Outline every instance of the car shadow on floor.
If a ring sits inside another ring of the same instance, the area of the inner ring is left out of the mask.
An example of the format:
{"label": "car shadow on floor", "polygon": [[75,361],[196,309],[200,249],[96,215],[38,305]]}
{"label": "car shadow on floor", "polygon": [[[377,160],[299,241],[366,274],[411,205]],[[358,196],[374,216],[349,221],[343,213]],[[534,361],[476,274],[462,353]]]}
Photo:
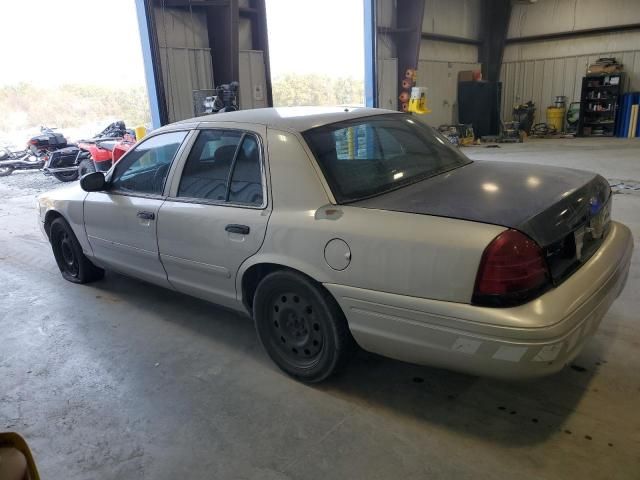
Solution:
{"label": "car shadow on floor", "polygon": [[[543,442],[552,435],[559,433],[572,434],[569,418],[586,392],[590,390],[590,384],[602,357],[603,346],[593,338],[574,363],[555,375],[541,379],[519,382],[508,382],[476,377],[445,370],[415,365],[389,359],[360,350],[356,352],[345,370],[322,384],[307,387],[317,392],[349,402],[356,412],[383,409],[422,427],[437,426],[455,430],[504,445],[532,445]],[[133,302],[140,308],[162,320],[174,323],[240,352],[267,369],[277,370],[260,346],[251,320],[237,313],[191,297],[109,273],[104,281],[95,284],[103,297]],[[282,374],[283,382],[295,381]]]}

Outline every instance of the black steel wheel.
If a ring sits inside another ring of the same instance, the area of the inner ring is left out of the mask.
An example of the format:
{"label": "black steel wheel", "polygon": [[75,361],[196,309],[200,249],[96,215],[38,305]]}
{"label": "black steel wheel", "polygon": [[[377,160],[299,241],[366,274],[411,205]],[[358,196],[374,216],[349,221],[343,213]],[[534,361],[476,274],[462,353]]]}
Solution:
{"label": "black steel wheel", "polygon": [[67,280],[73,283],[86,283],[100,279],[104,276],[104,270],[95,266],[84,254],[80,245],[73,231],[66,221],[62,218],[57,218],[51,224],[49,237],[55,259],[63,277]]}
{"label": "black steel wheel", "polygon": [[13,173],[14,168],[13,166],[0,166],[0,177],[11,175],[12,171]]}
{"label": "black steel wheel", "polygon": [[77,180],[79,177],[77,169],[76,171],[64,172],[54,173],[53,176],[57,179],[62,182],[69,182]]}
{"label": "black steel wheel", "polygon": [[253,310],[256,327],[260,341],[271,358],[282,370],[299,380],[310,383],[320,382],[336,372],[346,361],[354,345],[346,320],[341,310],[331,295],[319,285],[304,275],[291,271],[277,271],[266,276],[258,286],[254,298]]}

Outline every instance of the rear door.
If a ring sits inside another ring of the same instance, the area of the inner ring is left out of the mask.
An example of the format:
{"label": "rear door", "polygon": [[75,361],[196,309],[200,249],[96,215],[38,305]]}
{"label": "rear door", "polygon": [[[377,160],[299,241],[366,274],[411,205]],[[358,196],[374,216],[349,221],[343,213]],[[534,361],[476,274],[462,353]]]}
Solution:
{"label": "rear door", "polygon": [[201,128],[190,152],[177,165],[169,195],[159,210],[157,227],[159,253],[170,282],[177,290],[227,306],[237,306],[235,280],[240,265],[259,250],[263,242],[271,209],[268,194],[263,140],[267,129],[258,125],[243,129],[236,126],[232,128]]}
{"label": "rear door", "polygon": [[178,154],[189,131],[175,131],[156,135],[140,143],[117,164],[111,176],[108,190],[104,192],[92,192],[87,195],[84,204],[84,217],[86,233],[95,257],[102,266],[170,288],[165,272],[159,259],[156,235],[156,223],[159,209],[164,199],[165,183],[173,160]]}

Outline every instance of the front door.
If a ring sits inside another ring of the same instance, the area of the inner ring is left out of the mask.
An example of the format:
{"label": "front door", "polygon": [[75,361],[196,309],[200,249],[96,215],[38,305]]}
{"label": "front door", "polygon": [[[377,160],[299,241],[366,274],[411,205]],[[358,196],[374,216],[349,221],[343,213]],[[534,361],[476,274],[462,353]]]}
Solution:
{"label": "front door", "polygon": [[227,306],[237,306],[235,284],[236,274],[241,264],[259,250],[264,239],[270,210],[267,194],[262,144],[258,133],[234,129],[201,129],[179,175],[178,166],[170,195],[160,208],[157,225],[160,256],[170,282],[177,290]]}
{"label": "front door", "polygon": [[159,209],[164,200],[164,191],[166,180],[171,164],[188,132],[178,131],[156,135],[142,142],[132,150],[117,164],[109,181],[108,191],[88,193],[84,205],[84,215],[86,232],[95,257],[98,263],[113,270],[164,286],[170,287],[158,255],[156,228]]}

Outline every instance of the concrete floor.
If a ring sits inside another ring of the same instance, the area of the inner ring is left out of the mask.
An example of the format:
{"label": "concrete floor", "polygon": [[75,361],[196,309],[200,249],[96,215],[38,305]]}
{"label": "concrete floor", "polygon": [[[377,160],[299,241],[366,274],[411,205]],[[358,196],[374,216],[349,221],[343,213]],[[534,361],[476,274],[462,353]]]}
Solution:
{"label": "concrete floor", "polygon": [[[202,478],[238,479],[415,478],[444,479],[639,479],[640,475],[640,253],[637,243],[628,285],[574,365],[551,378],[525,383],[498,382],[389,360],[361,352],[343,375],[315,388],[302,385],[281,374],[261,350],[249,320],[209,304],[114,274],[91,286],[75,286],[61,280],[49,248],[37,231],[33,195],[43,186],[38,171],[0,178],[0,430],[20,431],[31,444],[43,479]],[[576,139],[532,142],[493,149],[476,147],[464,150],[472,157],[563,165],[596,170],[611,178],[640,181],[640,141]],[[640,236],[640,191],[616,195],[613,216],[631,227],[637,240]]]}

